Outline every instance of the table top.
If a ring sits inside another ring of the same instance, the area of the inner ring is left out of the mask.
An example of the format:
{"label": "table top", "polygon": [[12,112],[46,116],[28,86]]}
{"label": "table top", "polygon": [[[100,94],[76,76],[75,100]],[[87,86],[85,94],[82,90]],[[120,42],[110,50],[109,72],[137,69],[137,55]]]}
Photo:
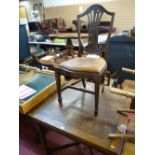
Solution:
{"label": "table top", "polygon": [[33,41],[29,41],[29,44],[33,44],[44,45],[51,45],[62,46],[66,46],[66,43],[57,43],[50,41],[52,42],[45,42],[47,41],[41,42]]}
{"label": "table top", "polygon": [[[72,39],[72,43],[74,47],[78,47],[79,46],[79,42],[77,41],[78,37],[78,33],[74,32],[69,32],[71,33],[63,33],[49,34],[49,37],[53,38],[56,39],[54,38],[63,39]],[[45,45],[60,46],[66,46],[66,43],[65,42],[61,43],[50,41],[39,42],[35,41],[29,41],[29,44],[34,44]],[[85,46],[88,44],[87,37],[88,39],[88,34],[86,33],[81,33],[80,36],[83,40],[83,46]],[[98,39],[98,43],[102,43],[105,40],[106,40],[107,36],[107,33],[103,33],[105,34],[99,34]],[[115,34],[110,35],[112,36]],[[100,42],[101,40],[102,42]]]}
{"label": "table top", "polygon": [[[66,43],[57,43],[50,41],[52,42],[45,42],[47,41],[43,42],[31,41],[29,41],[29,45],[30,44],[34,45],[32,44],[40,45],[45,45],[58,46],[66,46]],[[72,41],[73,47],[79,47],[79,45],[78,41]],[[88,45],[86,44],[88,43],[84,43],[84,46]]]}
{"label": "table top", "polygon": [[[56,38],[69,39],[67,38],[77,39],[78,37],[78,33],[77,32],[73,32],[71,33],[61,33],[49,34],[49,37]],[[80,36],[82,38],[88,38],[88,34],[86,33],[81,33]]]}
{"label": "table top", "polygon": [[[99,111],[97,119],[94,116],[94,95],[74,90],[70,89],[66,89],[66,90],[62,92],[63,106],[59,106],[56,93],[48,98],[32,111],[28,114],[29,116],[59,132],[70,137],[93,147],[97,149],[105,152],[111,154],[116,154],[118,150],[119,145],[115,145],[112,141],[108,136],[109,133],[116,133],[120,115],[116,111],[121,108],[129,108],[129,100],[125,97],[118,95],[110,93],[109,87],[105,87],[105,92],[100,96]],[[94,89],[94,84],[87,81],[87,89]],[[82,87],[82,83],[79,83],[78,86]]]}

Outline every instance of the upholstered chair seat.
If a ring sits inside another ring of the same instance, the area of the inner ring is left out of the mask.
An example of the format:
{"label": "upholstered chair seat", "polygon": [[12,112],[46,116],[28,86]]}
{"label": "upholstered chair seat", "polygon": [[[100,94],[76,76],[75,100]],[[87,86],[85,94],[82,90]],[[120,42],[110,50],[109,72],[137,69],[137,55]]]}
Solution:
{"label": "upholstered chair seat", "polygon": [[77,58],[72,59],[64,62],[60,64],[59,63],[59,67],[64,68],[68,70],[80,72],[84,72],[99,73],[102,71],[106,70],[107,65],[106,61],[102,58],[101,57],[99,58],[82,57],[77,57]]}
{"label": "upholstered chair seat", "polygon": [[53,65],[54,63],[54,56],[48,55],[50,56],[46,56],[42,58],[39,60],[40,64],[45,65]]}

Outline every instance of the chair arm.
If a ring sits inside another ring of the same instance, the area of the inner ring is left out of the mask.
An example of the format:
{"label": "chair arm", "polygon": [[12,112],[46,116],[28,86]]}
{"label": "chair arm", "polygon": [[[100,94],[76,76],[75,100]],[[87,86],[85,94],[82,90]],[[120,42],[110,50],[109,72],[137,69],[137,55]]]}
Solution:
{"label": "chair arm", "polygon": [[135,74],[135,70],[130,69],[122,67],[122,71],[132,74]]}
{"label": "chair arm", "polygon": [[135,135],[133,134],[129,134],[115,133],[111,133],[107,136],[110,138],[127,138],[130,139],[128,138],[133,139],[135,138]]}
{"label": "chair arm", "polygon": [[119,113],[133,113],[134,115],[135,111],[134,109],[120,109],[116,111]]}
{"label": "chair arm", "polygon": [[116,88],[110,88],[110,92],[121,95],[128,97],[134,98],[135,97],[135,93],[129,91],[123,90]]}

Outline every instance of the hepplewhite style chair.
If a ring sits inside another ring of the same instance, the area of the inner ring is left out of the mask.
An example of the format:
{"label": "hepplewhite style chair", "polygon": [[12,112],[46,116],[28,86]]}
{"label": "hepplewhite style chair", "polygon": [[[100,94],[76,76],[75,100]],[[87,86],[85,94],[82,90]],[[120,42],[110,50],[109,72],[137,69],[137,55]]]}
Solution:
{"label": "hepplewhite style chair", "polygon": [[[95,106],[94,115],[97,116],[98,112],[99,92],[100,84],[104,84],[104,80],[106,72],[107,67],[108,47],[109,39],[111,35],[111,31],[113,26],[114,17],[114,13],[112,12],[107,11],[104,7],[98,4],[93,4],[95,5],[92,5],[81,14],[77,16],[78,26],[78,30],[79,50],[78,57],[76,57],[70,60],[68,60],[59,64],[55,70],[57,88],[58,98],[59,104],[63,104],[62,103],[61,91],[65,89],[64,87],[62,90],[60,80],[60,76],[63,75],[68,77],[78,79],[76,78],[82,79],[82,81],[84,88],[85,89],[73,87],[73,84],[67,87],[90,93],[95,95]],[[110,24],[110,28],[108,34],[107,32],[106,40],[104,36],[100,36],[100,40],[99,37],[99,24],[103,19],[103,15],[109,16]],[[84,42],[80,36],[81,35],[80,28],[80,22],[81,20],[85,20],[85,24],[87,22],[88,35],[87,42]],[[86,90],[85,88],[86,86],[85,79],[89,79],[89,80],[94,82],[95,84],[95,91]],[[85,54],[87,54],[90,53],[94,55],[89,55],[85,56]],[[98,56],[94,56],[95,53]]]}

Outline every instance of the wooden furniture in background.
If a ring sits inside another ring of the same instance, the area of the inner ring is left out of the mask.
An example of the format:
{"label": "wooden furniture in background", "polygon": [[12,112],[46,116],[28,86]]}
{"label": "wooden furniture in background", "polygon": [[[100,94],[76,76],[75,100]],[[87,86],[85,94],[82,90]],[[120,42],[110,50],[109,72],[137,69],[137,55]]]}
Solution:
{"label": "wooden furniture in background", "polygon": [[[87,32],[87,26],[86,26],[84,21],[81,20],[79,21],[81,32]],[[75,25],[75,30],[77,33],[78,29],[78,24],[77,20],[73,20],[72,23],[73,24]]]}
{"label": "wooden furniture in background", "polygon": [[[135,81],[131,80],[124,80],[124,82],[122,84],[122,89],[115,88],[111,88],[110,90],[111,92],[119,95],[124,96],[128,98],[130,102],[130,107],[127,109],[118,109],[117,112],[123,116],[125,116],[125,120],[123,124],[124,126],[125,124],[126,128],[122,133],[110,133],[109,136],[111,138],[120,138],[121,140],[120,146],[119,148],[118,155],[127,154],[127,155],[129,154],[125,151],[128,151],[125,146],[130,145],[131,149],[133,155],[135,147],[134,142],[132,143],[128,142],[127,139],[131,139],[133,142],[135,139],[135,109]],[[131,74],[135,74],[135,70],[133,70],[126,68],[122,68],[122,71]],[[129,126],[131,129],[131,126],[133,131],[131,134],[129,131]],[[129,153],[130,155],[131,153],[131,152]]]}
{"label": "wooden furniture in background", "polygon": [[[99,24],[99,33],[105,33],[109,32],[110,24],[110,22],[108,21],[101,21]],[[80,20],[80,26],[81,32],[85,32],[84,33],[88,31],[88,25],[84,24],[87,22]],[[77,27],[78,27],[77,23],[78,24],[77,20],[73,20],[72,23],[73,24],[75,25],[75,31],[79,30],[78,29]],[[116,32],[116,28],[114,26],[112,29],[112,33],[115,33]]]}
{"label": "wooden furniture in background", "polygon": [[[67,39],[67,42],[60,43],[56,43],[52,41],[50,42],[41,42],[33,41],[28,43],[31,45],[40,45],[56,47],[66,47],[66,50],[62,52],[62,57],[58,56],[57,55],[57,50],[53,51],[52,56],[50,52],[45,52],[43,55],[39,56],[36,55],[38,49],[32,46],[30,49],[32,57],[34,61],[41,70],[42,66],[47,66],[49,69],[54,70],[56,65],[57,65],[61,62],[65,61],[65,60],[69,59],[69,56],[75,57],[74,56],[75,51],[73,51],[73,48],[78,48],[79,46],[78,41],[73,43],[72,42],[71,39],[76,39],[77,41],[78,35],[77,33],[58,33],[54,34],[49,34],[49,38],[50,36],[51,40],[53,40],[58,38],[59,39]],[[86,34],[81,34],[82,38],[88,38],[88,35]],[[69,45],[67,44],[70,43],[72,44]],[[71,46],[71,49],[68,47]],[[46,57],[45,59],[43,58]],[[77,55],[77,52],[76,53]]]}
{"label": "wooden furniture in background", "polygon": [[[72,43],[72,39],[78,39],[78,34],[74,32],[75,33],[72,32],[68,32],[70,33],[63,33],[49,34],[49,37],[53,39],[53,38],[66,39],[67,39],[66,44],[66,55],[69,56],[73,56],[74,55],[73,48],[74,44]],[[86,33],[82,33],[81,36],[82,39],[84,39],[88,38],[88,34]],[[77,47],[79,47],[79,42],[76,43],[78,43]],[[70,50],[71,49],[73,50]]]}
{"label": "wooden furniture in background", "polygon": [[[122,85],[122,89],[129,92],[134,93],[135,93],[135,81],[133,80],[129,80],[127,79],[123,81]],[[122,71],[127,73],[130,74],[135,75],[135,70],[132,69],[122,68]],[[130,109],[135,109],[135,96],[133,96],[131,100]]]}
{"label": "wooden furniture in background", "polygon": [[[119,155],[123,155],[130,154],[128,155],[134,154],[135,146],[134,142],[135,140],[135,110],[131,109],[122,109],[118,109],[117,112],[122,115],[121,117],[125,116],[125,118],[120,122],[124,127],[123,131],[120,134],[120,131],[115,133],[110,133],[109,136],[110,138],[114,138],[115,142],[118,137],[121,141],[119,145],[118,154]],[[135,93],[126,90],[122,90],[115,88],[111,88],[110,92],[114,93],[131,98],[132,100],[132,102],[131,102],[133,105],[133,99],[135,99]],[[130,149],[131,150],[130,153],[128,153],[129,151],[130,150],[125,146],[130,145],[131,148]],[[130,104],[130,108],[131,108],[131,106]],[[129,138],[129,142],[128,140]]]}
{"label": "wooden furniture in background", "polygon": [[46,21],[42,21],[44,22],[36,22],[36,24],[38,28],[38,32],[44,35],[46,35],[52,33],[53,30],[49,23]]}
{"label": "wooden furniture in background", "polygon": [[60,17],[58,17],[57,19],[56,17],[57,24],[57,28],[58,32],[72,32],[72,27],[66,27],[66,26],[64,21],[65,20]]}
{"label": "wooden furniture in background", "polygon": [[[125,79],[121,85],[121,87],[122,89],[115,88],[111,88],[111,91],[118,94],[125,96],[129,98],[131,103],[130,105],[130,109],[135,109],[135,81],[133,80]],[[127,73],[130,74],[135,74],[135,70],[126,68],[125,69],[123,66],[122,71]]]}
{"label": "wooden furniture in background", "polygon": [[[109,134],[109,138],[114,139],[114,141],[117,141],[119,138],[121,141],[119,145],[118,154],[116,155],[134,155],[135,153],[135,110],[127,109],[120,109],[116,111],[119,113],[122,120],[120,123],[121,123],[121,125],[117,127],[122,127],[122,132],[111,133]],[[131,146],[128,148],[126,147]],[[124,130],[123,128],[124,125]]]}
{"label": "wooden furniture in background", "polygon": [[[99,98],[100,90],[99,92],[100,84],[102,83],[104,89],[104,81],[106,70],[107,65],[106,61],[108,56],[107,46],[108,48],[109,39],[111,34],[111,30],[113,25],[114,17],[114,13],[112,12],[107,11],[103,6],[96,4],[91,6],[85,11],[81,14],[77,16],[78,26],[79,51],[79,56],[86,52],[91,53],[97,54],[99,56],[95,57],[80,57],[69,60],[58,65],[58,66],[55,70],[56,79],[58,96],[58,99],[60,106],[62,103],[61,91],[67,89],[65,88],[70,88],[82,91],[96,95],[95,96],[95,106],[94,115],[97,116],[98,114],[98,106]],[[76,78],[82,79],[83,87],[86,88],[85,79],[89,79],[95,83],[95,91],[89,91],[85,89],[73,87],[73,85],[78,82],[73,83],[69,86],[66,87],[62,89],[61,87],[60,76],[63,75],[72,78]],[[99,27],[99,23],[103,14],[107,14],[110,17],[111,21],[110,27],[106,41],[105,41],[99,45],[98,42]],[[88,44],[85,48],[81,40],[80,25],[79,21],[84,17],[86,17],[88,22]]]}

